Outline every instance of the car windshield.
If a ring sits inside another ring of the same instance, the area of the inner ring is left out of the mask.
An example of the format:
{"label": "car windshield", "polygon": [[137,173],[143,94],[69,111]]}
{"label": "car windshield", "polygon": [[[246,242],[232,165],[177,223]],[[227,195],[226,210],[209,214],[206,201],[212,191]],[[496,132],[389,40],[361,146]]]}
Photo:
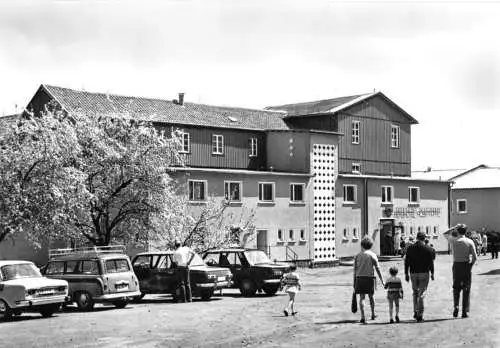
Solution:
{"label": "car windshield", "polygon": [[250,265],[262,264],[271,262],[267,255],[262,251],[260,250],[253,250],[251,251],[245,251],[244,253]]}
{"label": "car windshield", "polygon": [[32,264],[15,264],[11,265],[6,265],[1,267],[1,271],[2,279],[6,281],[11,280],[23,278],[32,278],[41,277],[39,270]]}
{"label": "car windshield", "polygon": [[195,253],[193,258],[190,264],[190,266],[201,266],[205,265],[205,263],[201,257],[201,256],[196,253]]}

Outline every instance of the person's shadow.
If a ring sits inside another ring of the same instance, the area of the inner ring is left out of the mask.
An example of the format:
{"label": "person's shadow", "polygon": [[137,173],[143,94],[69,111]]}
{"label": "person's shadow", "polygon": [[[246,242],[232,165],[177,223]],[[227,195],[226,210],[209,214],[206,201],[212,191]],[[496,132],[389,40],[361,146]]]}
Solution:
{"label": "person's shadow", "polygon": [[477,274],[480,275],[500,275],[500,269],[494,269],[496,270],[491,270],[487,272]]}

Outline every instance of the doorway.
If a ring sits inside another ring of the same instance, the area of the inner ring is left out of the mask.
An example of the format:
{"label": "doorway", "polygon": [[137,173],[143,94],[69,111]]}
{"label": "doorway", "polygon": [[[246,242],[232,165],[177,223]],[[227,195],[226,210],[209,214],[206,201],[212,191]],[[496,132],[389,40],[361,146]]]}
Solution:
{"label": "doorway", "polygon": [[395,234],[394,219],[380,219],[380,254],[384,256],[392,255],[396,255],[395,240]]}
{"label": "doorway", "polygon": [[269,249],[268,245],[267,232],[269,231],[262,229],[258,229],[257,232],[257,249],[264,251],[268,256],[269,254]]}

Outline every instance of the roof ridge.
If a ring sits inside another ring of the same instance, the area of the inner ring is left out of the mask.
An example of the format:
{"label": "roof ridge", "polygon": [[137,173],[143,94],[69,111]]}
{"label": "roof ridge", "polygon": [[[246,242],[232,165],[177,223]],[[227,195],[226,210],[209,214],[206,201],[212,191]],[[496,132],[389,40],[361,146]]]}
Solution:
{"label": "roof ridge", "polygon": [[[167,102],[174,103],[173,100],[159,98],[139,96],[124,95],[120,94],[99,92],[93,92],[65,87],[58,86],[46,84],[41,84],[47,88],[56,88],[60,89],[73,91],[73,92],[107,96],[126,98],[138,99]],[[283,111],[273,110],[268,110],[264,108],[254,108],[231,106],[218,105],[201,103],[188,102],[184,102],[184,105],[188,104],[197,106],[201,106],[232,109],[240,110],[259,111],[269,113],[283,114]]]}
{"label": "roof ridge", "polygon": [[316,103],[328,101],[335,100],[343,98],[351,98],[355,99],[360,97],[375,94],[373,93],[365,93],[361,94],[335,97],[323,99],[314,100],[301,102],[295,103],[291,103],[276,105],[268,106],[265,108],[275,108],[289,106],[294,106],[299,105],[312,103]]}

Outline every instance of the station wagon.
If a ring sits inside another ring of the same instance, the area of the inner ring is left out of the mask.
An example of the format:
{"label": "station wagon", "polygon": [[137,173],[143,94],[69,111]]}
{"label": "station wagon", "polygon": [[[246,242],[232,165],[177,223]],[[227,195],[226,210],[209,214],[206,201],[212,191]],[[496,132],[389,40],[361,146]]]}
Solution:
{"label": "station wagon", "polygon": [[0,263],[0,320],[8,319],[13,315],[19,315],[23,312],[38,312],[44,317],[52,316],[68,298],[68,283],[63,280],[50,279],[43,277],[38,269],[32,262],[26,261],[10,261],[2,260]]}
{"label": "station wagon", "polygon": [[69,290],[70,302],[75,302],[80,310],[91,310],[95,303],[110,303],[119,308],[125,307],[130,300],[140,295],[139,282],[133,271],[129,257],[125,254],[123,246],[110,246],[108,247],[97,247],[73,249],[60,249],[50,250],[48,263],[45,269],[45,275],[50,278],[63,279],[69,283]]}
{"label": "station wagon", "polygon": [[[140,283],[141,293],[141,298],[146,294],[154,294],[167,293],[172,294],[174,301],[178,299],[178,290],[179,282],[173,258],[173,251],[166,251],[162,252],[147,252],[136,255],[132,262],[136,274]],[[231,272],[224,268],[216,268],[208,267],[200,256],[196,252],[190,264],[190,279],[192,292],[193,296],[201,297],[204,300],[209,300],[216,290],[229,287],[231,282]]]}

